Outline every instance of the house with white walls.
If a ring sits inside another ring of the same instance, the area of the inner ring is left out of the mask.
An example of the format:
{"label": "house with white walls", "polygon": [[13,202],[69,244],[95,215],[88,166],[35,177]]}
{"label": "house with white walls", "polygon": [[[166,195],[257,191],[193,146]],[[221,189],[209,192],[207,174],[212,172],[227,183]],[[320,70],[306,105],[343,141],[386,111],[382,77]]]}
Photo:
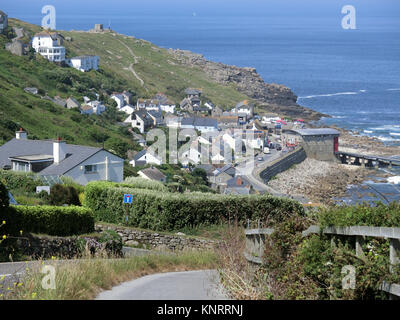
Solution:
{"label": "house with white walls", "polygon": [[50,61],[54,62],[58,62],[60,63],[65,61],[65,47],[62,46],[63,42],[63,36],[57,33],[43,32],[35,34],[32,40],[32,46],[35,51]]}
{"label": "house with white walls", "polygon": [[66,63],[71,67],[83,72],[87,72],[91,70],[98,70],[100,58],[98,56],[90,55],[82,55],[84,56],[79,56],[71,58],[66,60]]}
{"label": "house with white walls", "polygon": [[158,155],[154,154],[149,151],[145,149],[136,154],[133,158],[129,163],[134,167],[139,166],[144,166],[148,164],[159,165],[163,164],[162,163],[162,159]]}
{"label": "house with white walls", "polygon": [[136,111],[131,114],[125,119],[124,123],[129,123],[132,127],[133,128],[137,128],[141,134],[142,133],[143,133],[154,126],[154,120],[146,110],[138,110],[140,111]]}
{"label": "house with white walls", "polygon": [[123,95],[118,93],[113,93],[110,98],[114,100],[117,104],[117,109],[119,110],[125,106],[125,100]]}
{"label": "house with white walls", "polygon": [[87,103],[87,105],[91,106],[93,109],[93,113],[99,115],[106,111],[106,106],[101,102],[97,100],[95,100]]}
{"label": "house with white walls", "polygon": [[0,147],[0,168],[5,169],[22,172],[32,172],[44,177],[55,177],[66,176],[70,177],[77,183],[84,185],[91,181],[98,181],[103,180],[117,182],[123,181],[123,170],[124,160],[112,153],[102,148],[68,144],[60,139],[53,140],[28,140],[26,131],[21,130],[16,133],[16,137]]}

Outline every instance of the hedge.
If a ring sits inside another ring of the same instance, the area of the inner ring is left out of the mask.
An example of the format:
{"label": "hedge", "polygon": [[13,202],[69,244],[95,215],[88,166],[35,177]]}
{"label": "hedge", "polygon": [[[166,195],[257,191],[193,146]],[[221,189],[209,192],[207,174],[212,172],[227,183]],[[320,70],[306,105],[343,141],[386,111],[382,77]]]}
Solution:
{"label": "hedge", "polygon": [[8,190],[13,190],[22,189],[27,192],[34,192],[37,186],[43,185],[43,183],[40,178],[39,178],[32,173],[17,172],[9,170],[0,169],[0,182],[4,183]]}
{"label": "hedge", "polygon": [[281,221],[291,215],[304,215],[304,209],[299,203],[289,199],[269,196],[265,195],[261,196],[256,195],[246,196],[234,196],[200,193],[179,194],[171,193],[162,193],[157,191],[122,187],[117,184],[102,182],[91,182],[86,186],[84,206],[92,209],[97,220],[112,223],[120,223],[125,221],[126,207],[123,203],[123,194],[133,194],[133,204],[128,206],[128,224],[136,227],[167,231],[179,229],[188,226],[195,226],[203,224],[213,224],[236,217],[240,221],[260,219],[271,224],[277,221]]}
{"label": "hedge", "polygon": [[13,235],[18,235],[20,230],[31,233],[44,234],[55,236],[68,236],[89,233],[94,231],[94,216],[91,210],[87,208],[70,206],[71,207],[37,206],[11,206],[6,210],[0,211],[0,219],[6,221],[5,228],[0,229],[2,234]]}
{"label": "hedge", "polygon": [[161,182],[149,180],[139,177],[127,177],[122,184],[118,184],[121,186],[125,186],[133,188],[143,189],[156,190],[164,192],[168,192],[168,188]]}
{"label": "hedge", "polygon": [[387,227],[400,227],[400,204],[396,202],[393,202],[388,205],[377,203],[376,206],[371,206],[367,204],[352,206],[347,206],[322,209],[318,212],[318,219],[321,227],[336,226],[364,226]]}

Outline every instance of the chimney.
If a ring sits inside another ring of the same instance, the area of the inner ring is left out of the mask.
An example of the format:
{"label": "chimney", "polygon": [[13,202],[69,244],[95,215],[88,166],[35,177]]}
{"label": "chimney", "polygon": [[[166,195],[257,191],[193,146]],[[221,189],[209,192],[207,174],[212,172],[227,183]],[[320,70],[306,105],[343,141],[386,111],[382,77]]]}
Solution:
{"label": "chimney", "polygon": [[53,151],[54,163],[58,164],[66,158],[66,145],[65,141],[62,141],[61,138],[58,138],[57,140],[53,142]]}
{"label": "chimney", "polygon": [[25,132],[21,127],[20,130],[16,132],[16,139],[20,140],[25,139],[23,140],[27,140],[27,132]]}
{"label": "chimney", "polygon": [[243,182],[241,178],[239,176],[236,181],[238,186],[241,186]]}

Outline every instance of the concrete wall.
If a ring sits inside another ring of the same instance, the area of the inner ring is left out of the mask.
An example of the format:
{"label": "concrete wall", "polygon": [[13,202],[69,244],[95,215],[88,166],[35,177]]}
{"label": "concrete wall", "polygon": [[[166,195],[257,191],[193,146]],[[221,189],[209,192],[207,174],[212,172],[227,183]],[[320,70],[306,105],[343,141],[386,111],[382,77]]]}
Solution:
{"label": "concrete wall", "polygon": [[334,137],[336,136],[330,135],[324,136],[303,136],[303,147],[307,155],[307,157],[322,161],[335,161],[336,159],[334,152]]}
{"label": "concrete wall", "polygon": [[298,164],[305,160],[307,156],[305,150],[302,148],[299,149],[287,154],[284,158],[277,161],[272,164],[260,173],[260,176],[264,181],[266,183],[273,177],[282,172],[287,170],[292,166],[296,164]]}

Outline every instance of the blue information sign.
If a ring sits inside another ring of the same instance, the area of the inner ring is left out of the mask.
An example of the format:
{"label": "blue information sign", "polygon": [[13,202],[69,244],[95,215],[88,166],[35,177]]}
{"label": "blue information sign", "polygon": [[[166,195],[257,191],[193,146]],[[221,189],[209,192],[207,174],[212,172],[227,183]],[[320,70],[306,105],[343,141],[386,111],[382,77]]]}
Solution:
{"label": "blue information sign", "polygon": [[133,196],[132,194],[124,194],[124,203],[127,204],[132,204]]}

